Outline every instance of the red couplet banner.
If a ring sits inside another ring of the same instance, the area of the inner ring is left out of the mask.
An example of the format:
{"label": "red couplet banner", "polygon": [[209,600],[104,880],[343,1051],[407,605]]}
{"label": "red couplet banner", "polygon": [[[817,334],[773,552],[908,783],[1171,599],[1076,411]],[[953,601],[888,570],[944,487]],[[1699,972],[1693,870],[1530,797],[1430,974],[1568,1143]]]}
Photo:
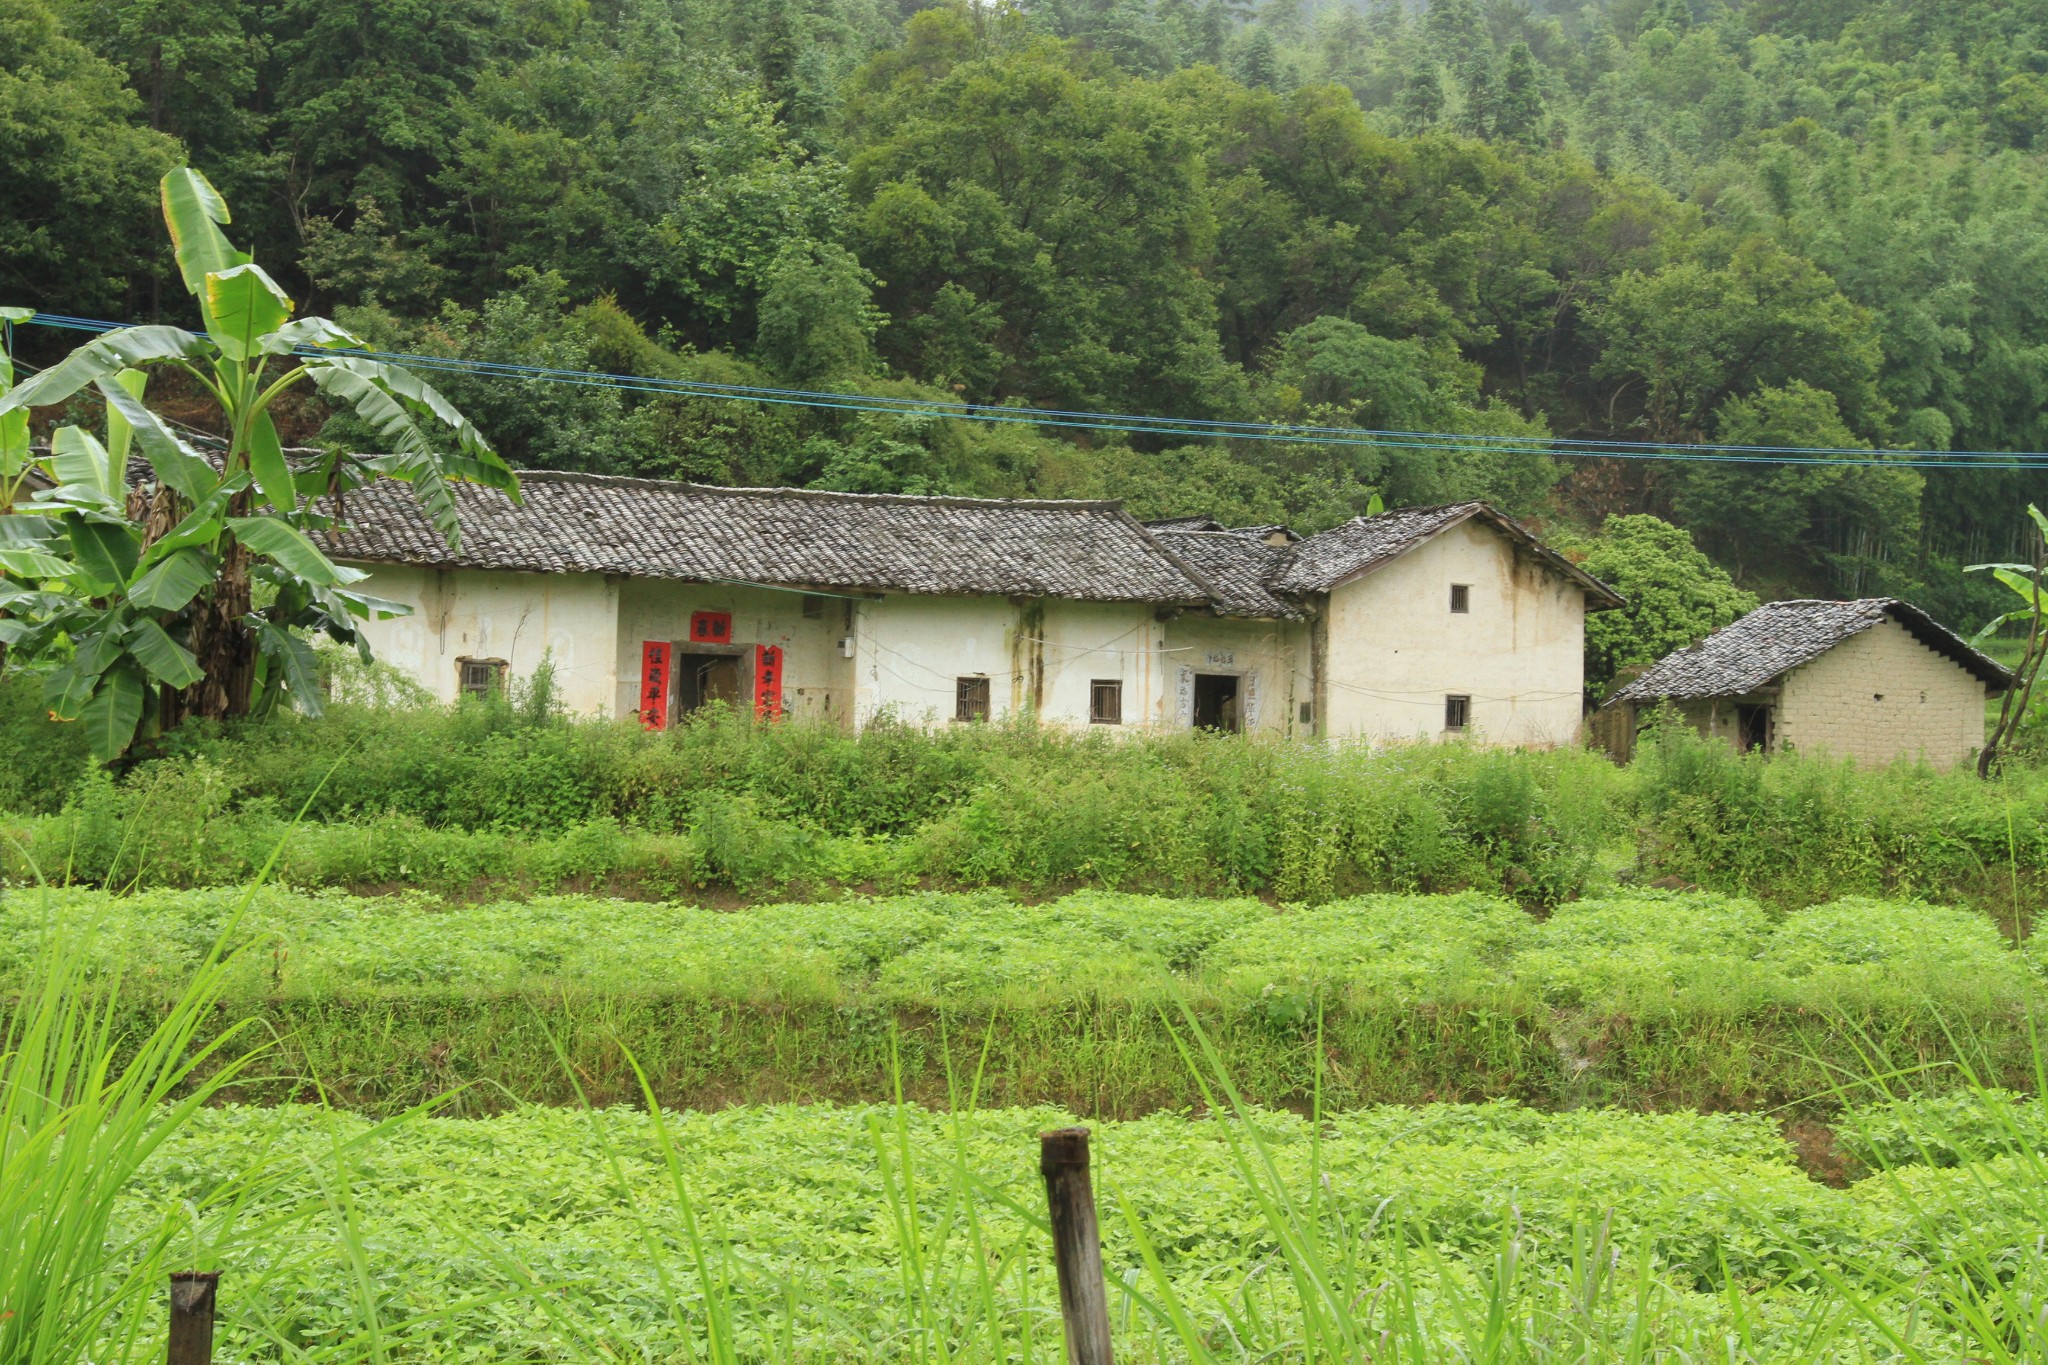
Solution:
{"label": "red couplet banner", "polygon": [[782,712],[783,652],[779,647],[764,645],[756,649],[755,699],[758,716],[771,719],[779,717]]}
{"label": "red couplet banner", "polygon": [[668,725],[672,653],[672,645],[666,641],[645,641],[643,645],[643,656],[639,714],[644,727],[651,730],[664,730]]}

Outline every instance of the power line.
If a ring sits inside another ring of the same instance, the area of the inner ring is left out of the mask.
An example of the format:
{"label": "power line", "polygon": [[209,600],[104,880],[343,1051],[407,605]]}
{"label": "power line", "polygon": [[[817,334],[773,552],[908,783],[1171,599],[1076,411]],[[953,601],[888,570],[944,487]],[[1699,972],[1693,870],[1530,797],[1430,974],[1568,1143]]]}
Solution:
{"label": "power line", "polygon": [[[354,356],[428,371],[639,392],[886,415],[944,417],[984,423],[1289,444],[1349,445],[1380,448],[1702,463],[1864,466],[2014,470],[2048,468],[2048,452],[1810,447],[1700,443],[1664,443],[1555,437],[1526,437],[1165,417],[1137,414],[979,405],[957,401],[902,398],[783,387],[738,385],[364,349],[300,347],[296,353],[305,357]],[[55,328],[96,332],[116,331],[130,324],[38,312],[28,322]]]}

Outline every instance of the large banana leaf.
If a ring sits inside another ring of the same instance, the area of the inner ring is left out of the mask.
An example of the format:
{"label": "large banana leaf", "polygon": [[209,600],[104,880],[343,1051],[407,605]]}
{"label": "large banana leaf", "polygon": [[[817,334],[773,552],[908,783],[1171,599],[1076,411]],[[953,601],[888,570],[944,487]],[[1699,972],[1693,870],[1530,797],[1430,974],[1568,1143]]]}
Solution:
{"label": "large banana leaf", "polygon": [[74,351],[61,362],[26,380],[0,397],[0,412],[56,404],[101,379],[117,375],[120,371],[154,361],[208,357],[214,349],[208,339],[171,326],[144,326],[111,331]]}
{"label": "large banana leaf", "polygon": [[133,572],[139,555],[138,538],[129,526],[88,520],[75,514],[67,518],[70,544],[79,569],[91,579],[98,590],[95,596],[113,592],[126,583]]}
{"label": "large banana leaf", "polygon": [[204,285],[210,335],[225,357],[238,363],[262,351],[261,341],[288,321],[295,304],[258,264],[248,263],[206,275]]}
{"label": "large banana leaf", "polygon": [[135,606],[146,610],[167,612],[180,610],[209,585],[218,569],[218,560],[204,550],[194,547],[179,550],[144,569],[128,586],[127,600]]}
{"label": "large banana leaf", "polygon": [[[110,407],[106,415],[108,433],[106,443],[112,466],[125,471],[126,465],[132,442],[133,426],[117,409]],[[111,385],[138,401],[146,388],[147,376],[142,370],[128,369],[117,373],[111,378]],[[95,382],[100,385],[108,385],[110,381],[103,379]]]}
{"label": "large banana leaf", "polygon": [[105,503],[114,504],[124,500],[126,494],[125,469],[116,465],[111,452],[91,433],[79,427],[69,425],[56,428],[51,437],[50,470],[60,486],[95,494]]}
{"label": "large banana leaf", "polygon": [[89,747],[94,757],[103,761],[110,761],[125,752],[134,735],[141,718],[146,695],[144,680],[138,668],[125,662],[111,668],[99,678],[90,697],[81,708],[78,717],[86,733]]}
{"label": "large banana leaf", "polygon": [[252,258],[232,247],[219,227],[232,220],[225,201],[202,174],[186,166],[166,174],[161,185],[162,210],[185,287],[199,302],[209,333],[221,327],[208,298],[207,277],[249,264]]}
{"label": "large banana leaf", "polygon": [[354,376],[402,404],[415,418],[430,417],[456,436],[458,455],[444,458],[446,473],[516,494],[516,476],[475,425],[424,380],[402,368],[355,356],[338,356],[308,361],[316,384],[322,384],[322,371],[340,371]]}
{"label": "large banana leaf", "polygon": [[128,424],[151,467],[163,483],[189,500],[199,501],[219,482],[219,475],[210,463],[194,451],[132,393],[112,379],[102,378],[95,383],[112,413],[117,413]]}
{"label": "large banana leaf", "polygon": [[268,354],[286,355],[304,347],[323,349],[337,347],[363,348],[364,342],[326,318],[312,317],[288,322],[261,340],[260,350]]}
{"label": "large banana leaf", "polygon": [[153,619],[144,616],[129,627],[124,642],[130,653],[138,660],[153,679],[178,691],[201,680],[205,676],[192,653],[176,641]]}
{"label": "large banana leaf", "polygon": [[302,533],[282,520],[266,517],[228,518],[226,525],[240,542],[253,553],[273,560],[293,575],[310,583],[328,587],[343,586],[367,577],[362,571],[335,564]]}
{"label": "large banana leaf", "polygon": [[257,634],[258,647],[266,672],[266,681],[275,678],[297,706],[308,714],[317,716],[324,710],[324,698],[319,683],[317,658],[311,647],[303,638],[266,620],[255,618],[251,620]]}
{"label": "large banana leaf", "polygon": [[279,511],[289,513],[297,509],[297,492],[291,470],[284,454],[280,437],[268,411],[259,414],[251,425],[248,451],[249,469],[266,500]]}
{"label": "large banana leaf", "polygon": [[77,566],[46,551],[13,544],[0,544],[0,570],[16,578],[29,581],[66,579],[77,573]]}

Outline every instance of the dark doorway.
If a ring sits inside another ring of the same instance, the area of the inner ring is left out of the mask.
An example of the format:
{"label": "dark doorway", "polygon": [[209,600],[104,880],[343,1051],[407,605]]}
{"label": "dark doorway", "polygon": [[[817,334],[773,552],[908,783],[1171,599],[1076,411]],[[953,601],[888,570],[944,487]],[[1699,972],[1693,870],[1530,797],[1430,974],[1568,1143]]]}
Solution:
{"label": "dark doorway", "polygon": [[1766,705],[1739,705],[1737,709],[1738,735],[1738,745],[1744,751],[1768,751],[1770,736],[1770,707]]}
{"label": "dark doorway", "polygon": [[741,700],[739,657],[726,654],[678,653],[675,658],[674,669],[677,715],[687,714],[715,700],[737,707]]}
{"label": "dark doorway", "polygon": [[1211,729],[1231,733],[1240,732],[1242,727],[1239,696],[1239,678],[1232,675],[1197,674],[1194,679],[1193,726],[1199,729]]}

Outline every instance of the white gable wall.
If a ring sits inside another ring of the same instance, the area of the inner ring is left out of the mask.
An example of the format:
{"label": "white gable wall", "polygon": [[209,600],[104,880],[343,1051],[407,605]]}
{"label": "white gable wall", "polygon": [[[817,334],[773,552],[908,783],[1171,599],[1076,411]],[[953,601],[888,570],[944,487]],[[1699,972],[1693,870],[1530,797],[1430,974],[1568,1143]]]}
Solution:
{"label": "white gable wall", "polygon": [[545,655],[551,654],[559,696],[568,710],[602,714],[614,709],[619,587],[598,574],[533,574],[378,564],[358,566],[372,570],[365,591],[414,607],[411,616],[365,624],[375,657],[410,674],[438,699],[452,702],[459,693],[459,658],[502,659],[513,678],[529,676]]}
{"label": "white gable wall", "polygon": [[[1584,589],[1475,519],[1457,526],[1362,577],[1336,587],[1328,597],[1323,681],[1326,735],[1389,742],[1443,737],[1447,695],[1471,696],[1470,738],[1494,744],[1553,746],[1576,742],[1583,711]],[[1469,613],[1450,612],[1451,585],[1469,585]]]}

